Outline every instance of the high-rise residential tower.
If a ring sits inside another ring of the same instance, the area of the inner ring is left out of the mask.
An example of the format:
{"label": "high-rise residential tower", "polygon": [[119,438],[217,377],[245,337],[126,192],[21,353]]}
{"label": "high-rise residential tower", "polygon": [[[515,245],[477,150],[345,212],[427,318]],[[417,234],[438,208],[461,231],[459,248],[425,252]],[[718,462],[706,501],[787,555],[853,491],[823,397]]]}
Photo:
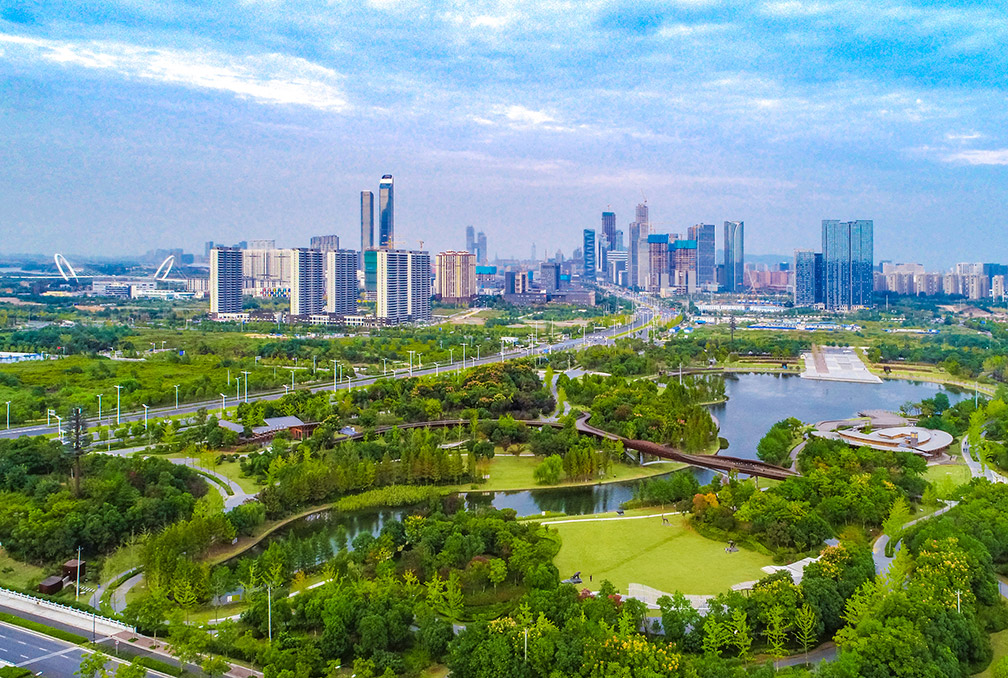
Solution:
{"label": "high-rise residential tower", "polygon": [[326,312],[345,316],[357,314],[358,285],[357,272],[359,265],[360,254],[354,250],[336,250],[326,252],[326,265],[325,269],[326,283]]}
{"label": "high-rise residential tower", "polygon": [[324,310],[324,302],[325,282],[323,256],[322,251],[306,248],[288,250],[291,272],[290,311],[291,315],[302,317],[320,313]]}
{"label": "high-rise residential tower", "polygon": [[716,284],[715,237],[715,226],[711,224],[698,224],[688,228],[688,239],[696,242],[697,270],[697,282],[700,286]]}
{"label": "high-rise residential tower", "polygon": [[395,240],[394,229],[394,189],[393,178],[391,174],[385,174],[381,179],[379,186],[379,247],[383,249],[393,248]]}
{"label": "high-rise residential tower", "polygon": [[724,221],[724,292],[737,293],[744,291],[745,286],[744,275],[744,221]]}
{"label": "high-rise residential tower", "polygon": [[312,236],[310,240],[310,248],[324,252],[334,251],[340,249],[340,244],[338,235],[322,235]]}
{"label": "high-rise residential tower", "polygon": [[374,194],[370,191],[361,191],[361,218],[360,265],[363,265],[363,251],[374,248]]}
{"label": "high-rise residential tower", "polygon": [[822,220],[822,239],[824,302],[828,310],[849,310],[854,308],[871,306],[873,302],[873,220],[842,222],[835,220]]}
{"label": "high-rise residential tower", "polygon": [[429,252],[383,249],[375,252],[377,268],[377,298],[376,313],[377,317],[389,323],[414,322],[429,322],[431,318],[431,265]]}
{"label": "high-rise residential tower", "polygon": [[594,281],[596,278],[596,268],[595,233],[594,229],[584,229],[583,234],[583,271],[582,278],[589,281]]}
{"label": "high-rise residential tower", "polygon": [[447,251],[438,253],[436,260],[436,292],[439,298],[454,303],[471,300],[475,296],[477,287],[476,274],[476,257],[472,252]]}
{"label": "high-rise residential tower", "polygon": [[242,252],[239,248],[215,247],[210,250],[210,312],[214,314],[221,313],[236,313],[242,310]]}
{"label": "high-rise residential tower", "polygon": [[795,307],[809,307],[814,305],[817,299],[816,282],[816,254],[811,250],[794,250],[794,280],[793,299]]}

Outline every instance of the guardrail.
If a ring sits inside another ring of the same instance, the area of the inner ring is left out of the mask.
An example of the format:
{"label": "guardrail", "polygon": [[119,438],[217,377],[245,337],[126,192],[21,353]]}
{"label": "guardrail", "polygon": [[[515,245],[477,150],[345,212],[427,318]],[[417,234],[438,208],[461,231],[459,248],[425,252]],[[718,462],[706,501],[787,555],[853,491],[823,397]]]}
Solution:
{"label": "guardrail", "polygon": [[123,631],[136,632],[135,628],[123,622],[93,613],[89,613],[83,610],[26,594],[21,592],[0,588],[0,597],[6,597],[13,598],[33,604],[40,608],[44,608],[56,611],[76,617],[93,625],[96,621],[107,627],[117,628]]}

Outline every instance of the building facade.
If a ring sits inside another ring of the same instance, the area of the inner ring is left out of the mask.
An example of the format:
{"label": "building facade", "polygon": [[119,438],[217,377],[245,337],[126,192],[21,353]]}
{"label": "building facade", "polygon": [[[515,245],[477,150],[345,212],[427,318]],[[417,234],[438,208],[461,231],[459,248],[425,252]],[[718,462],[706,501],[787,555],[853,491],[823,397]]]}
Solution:
{"label": "building facade", "polygon": [[325,309],[327,313],[346,316],[356,314],[358,310],[358,285],[357,272],[359,268],[360,254],[354,250],[336,250],[326,252],[326,265],[325,269],[326,283],[326,304]]}
{"label": "building facade", "polygon": [[698,224],[688,228],[688,239],[696,242],[697,265],[696,270],[697,283],[701,286],[712,286],[716,284],[715,233],[715,224]]}
{"label": "building facade", "polygon": [[671,243],[669,252],[670,260],[669,286],[678,294],[693,294],[697,292],[698,286],[698,243],[690,238],[685,240],[679,239]]}
{"label": "building facade", "polygon": [[383,249],[375,252],[376,268],[377,298],[376,315],[382,322],[392,324],[407,322],[429,322],[431,318],[431,265],[429,252]]}
{"label": "building facade", "polygon": [[290,312],[292,316],[304,317],[320,313],[324,310],[325,277],[324,272],[323,253],[317,249],[300,248],[287,251],[291,269],[291,279]]}
{"label": "building facade", "polygon": [[383,249],[393,248],[395,239],[394,228],[394,184],[392,174],[382,176],[379,186],[379,247]]}
{"label": "building facade", "polygon": [[873,223],[870,219],[845,222],[834,220],[822,220],[822,248],[824,271],[824,302],[827,310],[846,310],[872,306],[874,289]]}
{"label": "building facade", "polygon": [[656,293],[669,286],[669,234],[651,234],[646,238],[648,255],[647,260],[648,279],[644,289],[649,292]]}
{"label": "building facade", "polygon": [[360,245],[360,253],[359,262],[362,267],[363,264],[363,255],[364,251],[374,248],[374,194],[370,191],[361,191],[361,222]]}
{"label": "building facade", "polygon": [[816,253],[811,250],[794,250],[794,277],[793,302],[796,307],[810,307],[816,305],[818,296],[816,286]]}
{"label": "building facade", "polygon": [[584,229],[583,234],[583,272],[582,277],[586,280],[591,281],[595,281],[596,277],[596,251],[595,238],[596,234],[593,229]]}
{"label": "building facade", "polygon": [[744,244],[744,221],[724,221],[724,291],[732,293],[739,293],[745,290]]}
{"label": "building facade", "polygon": [[339,236],[334,234],[322,235],[312,236],[310,240],[310,249],[318,250],[322,252],[327,252],[341,249],[340,246]]}
{"label": "building facade", "polygon": [[477,289],[476,270],[476,255],[468,251],[448,251],[438,253],[436,269],[436,294],[440,299],[454,303],[466,301],[470,301],[476,294]]}
{"label": "building facade", "polygon": [[235,248],[215,247],[210,250],[210,310],[211,314],[232,313],[239,313],[242,308],[242,269],[243,261],[242,250]]}

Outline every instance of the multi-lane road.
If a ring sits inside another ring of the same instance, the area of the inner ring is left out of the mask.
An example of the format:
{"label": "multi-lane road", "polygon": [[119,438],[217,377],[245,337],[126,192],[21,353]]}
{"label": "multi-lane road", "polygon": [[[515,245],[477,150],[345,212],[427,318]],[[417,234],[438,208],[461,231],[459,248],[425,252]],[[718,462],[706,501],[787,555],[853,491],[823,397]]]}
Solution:
{"label": "multi-lane road", "polygon": [[[388,375],[360,377],[340,384],[338,389],[354,388],[371,385],[380,379],[432,375],[496,362],[552,352],[573,349],[586,345],[599,344],[609,341],[616,336],[623,335],[642,329],[658,316],[663,319],[671,317],[668,311],[652,306],[640,305],[629,323],[603,330],[581,337],[570,338],[554,344],[543,342],[527,347],[507,348],[503,354],[497,353],[475,359],[467,358],[464,366],[460,360],[449,366],[428,366],[421,369],[403,370]],[[192,414],[201,409],[212,411],[221,407],[221,398],[206,401],[181,404],[177,409],[171,406],[165,407],[149,408],[146,415],[151,418]],[[58,425],[34,424],[0,431],[0,438],[14,438],[22,436],[55,435],[58,431]],[[273,400],[281,398],[287,391],[283,389],[249,394],[248,401]],[[120,414],[120,422],[143,421],[144,410]],[[311,384],[308,388],[314,392],[333,390],[332,382]],[[235,398],[225,398],[225,405],[231,407],[241,401]],[[113,421],[115,417],[104,416],[101,423]]]}

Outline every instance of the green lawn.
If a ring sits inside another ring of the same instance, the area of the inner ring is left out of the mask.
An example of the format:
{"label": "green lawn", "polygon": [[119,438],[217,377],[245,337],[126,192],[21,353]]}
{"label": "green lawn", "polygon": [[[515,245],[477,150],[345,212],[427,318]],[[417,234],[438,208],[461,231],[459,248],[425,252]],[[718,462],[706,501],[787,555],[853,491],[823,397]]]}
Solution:
{"label": "green lawn", "polygon": [[[562,482],[555,486],[543,486],[536,483],[533,476],[534,470],[543,459],[531,456],[516,456],[501,453],[499,449],[489,466],[488,473],[490,477],[486,483],[476,486],[476,489],[483,491],[495,491],[570,486],[580,483]],[[684,467],[684,465],[676,462],[664,462],[643,467],[621,464],[614,464],[611,472],[603,482],[612,482],[652,476],[673,471]],[[465,491],[473,489],[473,484],[459,485],[458,490]]]}
{"label": "green lawn", "polygon": [[773,563],[770,557],[744,549],[728,555],[724,543],[707,539],[693,531],[682,516],[668,516],[672,525],[663,525],[660,513],[646,518],[603,521],[580,521],[550,525],[561,535],[562,546],[554,561],[564,578],[580,570],[585,582],[597,589],[603,579],[608,579],[624,594],[631,582],[647,585],[670,593],[678,591],[688,594],[717,594],[740,582],[759,579],[767,575],[759,568]]}
{"label": "green lawn", "polygon": [[10,557],[4,549],[0,549],[0,585],[20,589],[26,589],[31,588],[40,581],[48,574],[54,574],[55,570],[51,573],[47,572],[41,568],[30,564],[20,562]]}
{"label": "green lawn", "polygon": [[927,467],[925,478],[928,482],[935,483],[951,482],[956,486],[968,483],[971,477],[968,467],[963,464],[951,464],[947,465],[935,465]]}

